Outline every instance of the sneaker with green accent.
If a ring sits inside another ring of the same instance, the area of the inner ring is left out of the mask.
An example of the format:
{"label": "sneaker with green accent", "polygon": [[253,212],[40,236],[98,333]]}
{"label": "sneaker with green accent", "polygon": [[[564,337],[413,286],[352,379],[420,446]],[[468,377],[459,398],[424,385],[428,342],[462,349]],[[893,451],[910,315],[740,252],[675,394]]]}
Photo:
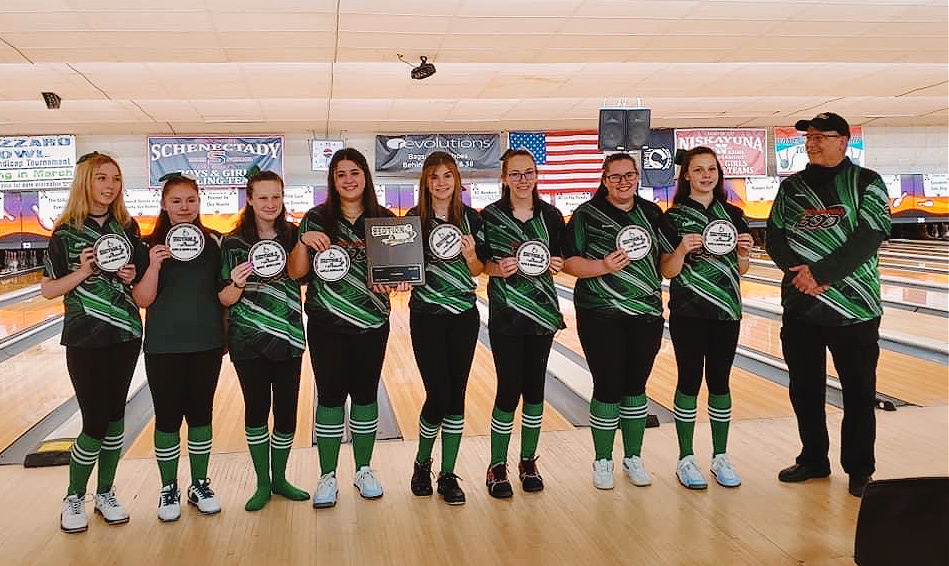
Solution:
{"label": "sneaker with green accent", "polygon": [[195,481],[188,489],[188,503],[195,506],[200,513],[208,515],[219,513],[221,508],[215,494],[211,488],[209,480],[205,478]]}

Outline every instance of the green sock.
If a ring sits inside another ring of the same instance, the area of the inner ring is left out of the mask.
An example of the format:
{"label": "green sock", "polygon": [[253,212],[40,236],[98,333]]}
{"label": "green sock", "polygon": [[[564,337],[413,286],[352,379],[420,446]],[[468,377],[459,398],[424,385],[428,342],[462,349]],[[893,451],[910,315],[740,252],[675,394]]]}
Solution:
{"label": "green sock", "polygon": [[317,404],[315,425],[321,473],[323,475],[336,470],[344,427],[344,407],[328,407]]}
{"label": "green sock", "polygon": [[674,400],[674,416],[679,448],[679,459],[693,454],[693,436],[696,417],[697,396],[687,396],[676,389]]}
{"label": "green sock", "polygon": [[713,455],[722,454],[726,452],[728,434],[731,417],[731,408],[732,404],[730,392],[724,395],[715,395],[709,394],[709,416],[712,435]]}
{"label": "green sock", "polygon": [[524,403],[522,407],[521,448],[521,460],[526,459],[533,458],[536,452],[539,441],[541,429],[543,409],[543,403],[537,404],[530,404]]}
{"label": "green sock", "polygon": [[352,436],[352,442],[356,469],[370,465],[378,423],[378,404],[374,402],[368,405],[351,405],[349,426]]}
{"label": "green sock", "polygon": [[93,439],[84,433],[80,433],[70,450],[68,494],[81,496],[85,494],[88,481],[101,449],[101,441]]}
{"label": "green sock", "polygon": [[162,486],[167,486],[177,481],[177,474],[181,448],[179,432],[165,432],[161,431],[156,428],[154,433],[155,455],[158,464]]}
{"label": "green sock", "polygon": [[514,415],[513,413],[502,411],[495,406],[492,413],[491,428],[491,465],[502,463],[506,463],[508,448],[513,427]]}
{"label": "green sock", "polygon": [[619,420],[619,403],[610,404],[604,403],[594,398],[590,401],[589,416],[596,460],[606,459],[612,461],[613,444],[616,430]]}
{"label": "green sock", "polygon": [[212,429],[211,425],[196,427],[189,427],[188,434],[188,452],[191,474],[192,485],[199,480],[207,479],[207,473],[208,465],[212,444]]}
{"label": "green sock", "polygon": [[431,424],[420,416],[419,421],[419,441],[418,450],[416,458],[416,462],[421,463],[425,462],[431,458],[433,448],[440,424]]}
{"label": "green sock", "polygon": [[98,478],[97,493],[108,493],[112,488],[119,460],[121,456],[124,436],[124,419],[108,423],[106,435],[102,441],[98,459]]}
{"label": "green sock", "polygon": [[463,431],[464,427],[464,415],[447,415],[442,422],[442,456],[441,473],[453,473],[456,463]]}
{"label": "green sock", "polygon": [[640,456],[646,427],[647,407],[647,399],[645,394],[624,397],[621,401],[619,412],[620,422],[624,448],[624,457]]}
{"label": "green sock", "polygon": [[262,509],[271,498],[271,486],[269,456],[270,447],[268,426],[256,427],[245,427],[245,435],[257,477],[257,484],[255,494],[245,503],[245,511],[256,511]]}
{"label": "green sock", "polygon": [[295,501],[303,501],[309,499],[309,493],[294,486],[286,480],[286,468],[294,437],[294,433],[282,433],[275,430],[271,438],[271,461],[272,481],[271,492]]}

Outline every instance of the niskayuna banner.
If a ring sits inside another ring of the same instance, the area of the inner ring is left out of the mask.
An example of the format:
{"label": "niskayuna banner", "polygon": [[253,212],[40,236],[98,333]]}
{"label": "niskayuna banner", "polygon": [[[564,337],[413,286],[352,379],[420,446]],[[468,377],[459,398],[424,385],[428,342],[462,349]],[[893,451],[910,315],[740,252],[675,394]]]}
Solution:
{"label": "niskayuna banner", "polygon": [[674,164],[675,142],[673,129],[651,129],[648,135],[646,142],[641,149],[642,155],[641,163],[642,167],[641,182],[642,187],[665,187],[675,184],[675,169]]}
{"label": "niskayuna banner", "polygon": [[714,150],[723,169],[725,178],[737,178],[761,176],[767,176],[767,133],[765,129],[675,129],[676,148],[688,150],[698,146],[705,146]]}
{"label": "niskayuna banner", "polygon": [[0,137],[0,190],[61,189],[68,189],[72,181],[76,159],[76,143],[74,135],[47,135],[43,136],[18,136]]}
{"label": "niskayuna banner", "polygon": [[[803,170],[809,160],[805,148],[805,140],[801,132],[797,131],[795,127],[774,127],[776,167],[777,175],[788,175]],[[865,147],[862,127],[850,127],[851,135],[846,154],[854,163],[860,166],[864,166],[864,151]]]}
{"label": "niskayuna banner", "polygon": [[433,151],[444,151],[453,155],[461,171],[484,170],[498,170],[500,166],[501,144],[499,134],[423,134],[393,136],[377,135],[375,147],[375,171],[400,172],[419,172],[425,159]]}
{"label": "niskayuna banner", "polygon": [[148,140],[149,188],[161,188],[160,178],[168,172],[180,172],[194,177],[200,186],[215,187],[243,187],[246,183],[245,173],[255,165],[262,171],[269,170],[283,175],[284,137],[279,136],[186,137],[149,136]]}

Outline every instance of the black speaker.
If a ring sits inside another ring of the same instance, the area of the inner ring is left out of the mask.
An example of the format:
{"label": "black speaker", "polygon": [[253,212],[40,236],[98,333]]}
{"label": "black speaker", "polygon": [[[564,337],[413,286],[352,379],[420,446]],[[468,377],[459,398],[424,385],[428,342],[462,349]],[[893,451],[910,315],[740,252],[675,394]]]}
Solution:
{"label": "black speaker", "polygon": [[626,149],[626,109],[600,109],[599,114],[598,137],[598,148],[602,151],[617,151]]}
{"label": "black speaker", "polygon": [[626,110],[626,133],[625,144],[627,150],[641,148],[646,143],[650,130],[650,119],[651,111],[648,109],[639,108]]}

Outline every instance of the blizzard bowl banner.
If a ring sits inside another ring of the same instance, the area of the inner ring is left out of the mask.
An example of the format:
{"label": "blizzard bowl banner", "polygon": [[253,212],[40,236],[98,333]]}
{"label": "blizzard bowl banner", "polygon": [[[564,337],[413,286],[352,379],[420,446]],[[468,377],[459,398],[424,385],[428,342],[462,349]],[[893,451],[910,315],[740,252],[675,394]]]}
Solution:
{"label": "blizzard bowl banner", "polygon": [[22,136],[0,137],[0,190],[34,190],[69,189],[72,180],[76,159],[76,143],[74,135],[46,135],[42,136]]}
{"label": "blizzard bowl banner", "polygon": [[273,171],[283,176],[284,136],[201,137],[174,137],[156,136],[148,138],[149,188],[161,188],[160,178],[168,172],[180,172],[195,178],[199,186],[214,187],[242,187],[246,185],[245,172],[256,164],[262,171]]}
{"label": "blizzard bowl banner", "polygon": [[699,146],[705,146],[714,150],[722,167],[725,178],[735,178],[767,176],[767,133],[765,129],[675,129],[676,149],[690,150]]}
{"label": "blizzard bowl banner", "polygon": [[501,145],[499,134],[422,134],[394,136],[377,135],[375,147],[375,171],[384,171],[399,172],[404,171],[417,172],[421,170],[425,158],[434,151],[443,151],[453,155],[460,170],[498,170],[500,166]]}

